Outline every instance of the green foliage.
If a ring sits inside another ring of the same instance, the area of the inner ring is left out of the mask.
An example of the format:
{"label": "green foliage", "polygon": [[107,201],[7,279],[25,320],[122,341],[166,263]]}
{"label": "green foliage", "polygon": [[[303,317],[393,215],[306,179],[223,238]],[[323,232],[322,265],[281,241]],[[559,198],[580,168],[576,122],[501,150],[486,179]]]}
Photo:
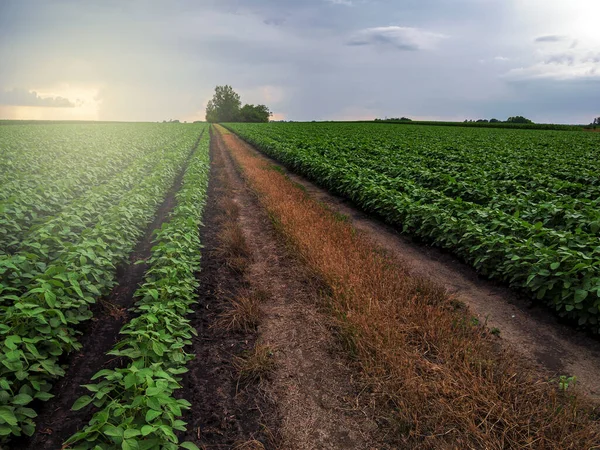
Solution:
{"label": "green foliage", "polygon": [[367,211],[430,243],[450,250],[488,277],[502,280],[555,309],[559,315],[593,331],[600,330],[600,172],[598,168],[599,136],[589,133],[410,126],[395,127],[384,124],[345,124],[272,123],[263,125],[227,124],[230,129],[271,156],[337,194],[347,197]]}
{"label": "green foliage", "polygon": [[137,301],[132,312],[135,317],[121,331],[122,338],[109,354],[122,358],[127,362],[123,368],[99,371],[92,379],[97,383],[87,385],[90,395],[83,396],[75,402],[73,409],[78,410],[92,404],[99,409],[85,428],[71,437],[66,444],[79,449],[106,449],[129,448],[159,449],[196,448],[191,442],[179,444],[176,432],[185,430],[185,423],[179,419],[190,406],[189,402],[174,397],[174,391],[180,388],[181,375],[186,372],[185,365],[192,357],[184,351],[196,333],[185,316],[191,312],[190,307],[196,300],[197,283],[195,274],[200,268],[200,239],[198,231],[206,198],[209,168],[209,137],[207,133],[199,143],[198,148],[186,171],[181,189],[177,194],[177,204],[170,218],[157,233],[144,283],[136,292]]}
{"label": "green foliage", "polygon": [[[33,433],[35,412],[29,408],[30,403],[49,400],[53,382],[65,374],[60,362],[64,354],[81,349],[78,339],[80,324],[92,317],[90,307],[99,297],[108,293],[115,284],[117,265],[125,261],[152,220],[157,209],[185,163],[198,134],[205,126],[180,128],[163,131],[171,142],[158,141],[159,146],[146,154],[147,149],[141,146],[139,158],[108,183],[93,188],[54,217],[49,218],[26,234],[19,252],[0,256],[0,410],[4,412],[3,436]],[[107,125],[105,138],[110,142],[111,127]],[[132,139],[138,125],[129,125]],[[12,413],[17,420],[7,420],[8,412]],[[65,148],[64,151],[77,153],[77,149]],[[129,145],[136,148],[136,141],[131,139]],[[87,146],[84,139],[79,146]]]}
{"label": "green foliage", "polygon": [[224,86],[216,86],[213,98],[208,102],[206,110],[206,120],[211,123],[224,122],[269,122],[269,119],[272,114],[268,107],[264,105],[259,105],[245,104],[242,108],[240,97],[230,86],[226,85]]}
{"label": "green foliage", "polygon": [[236,121],[238,117],[241,105],[240,96],[235,92],[231,86],[226,85],[224,86],[217,86],[212,99],[208,102],[206,110],[206,120],[211,123]]}
{"label": "green foliage", "polygon": [[254,105],[246,104],[240,109],[237,121],[242,122],[255,122],[253,123],[269,122],[269,119],[272,114],[266,105]]}
{"label": "green foliage", "polygon": [[529,119],[526,118],[522,116],[512,116],[514,117],[509,117],[506,122],[509,123],[528,124],[533,124],[533,122]]}

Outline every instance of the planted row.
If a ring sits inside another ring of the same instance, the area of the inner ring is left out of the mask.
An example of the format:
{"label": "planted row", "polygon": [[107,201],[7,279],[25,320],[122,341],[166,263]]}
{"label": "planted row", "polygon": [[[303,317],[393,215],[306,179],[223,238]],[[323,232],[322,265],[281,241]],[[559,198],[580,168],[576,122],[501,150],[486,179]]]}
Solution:
{"label": "planted row", "polygon": [[109,354],[126,361],[121,368],[99,371],[93,378],[97,382],[85,386],[91,393],[76,400],[74,409],[79,410],[92,403],[98,409],[87,426],[69,439],[66,444],[77,449],[196,449],[195,445],[190,442],[179,444],[176,431],[185,431],[185,422],[181,421],[182,412],[190,407],[189,401],[174,398],[174,391],[180,388],[181,374],[186,372],[185,365],[193,357],[185,352],[185,347],[196,333],[186,316],[192,312],[189,306],[196,302],[196,273],[200,268],[200,237],[198,231],[206,198],[209,167],[209,137],[205,136],[201,141],[184,177],[182,188],[177,195],[177,204],[170,218],[157,233],[144,284],[136,292],[137,301],[132,311],[135,316],[121,331],[123,338]]}
{"label": "planted row", "polygon": [[5,412],[5,418],[0,414],[0,436],[30,434],[34,432],[33,413],[28,410],[20,410],[35,400],[45,401],[52,397],[49,393],[54,380],[65,375],[60,363],[61,356],[81,348],[78,338],[78,325],[92,317],[90,306],[100,297],[108,293],[115,284],[117,265],[124,262],[154,217],[155,212],[185,164],[201,128],[189,127],[179,143],[178,147],[167,153],[149,176],[145,177],[116,204],[100,215],[96,225],[83,231],[81,240],[74,244],[66,246],[61,256],[49,264],[39,264],[24,294],[2,293],[0,308],[1,322],[0,329],[0,410]]}
{"label": "planted row", "polygon": [[[93,226],[100,217],[114,205],[119,203],[124,197],[144,179],[152,174],[164,162],[180,152],[181,141],[176,141],[161,150],[148,153],[110,182],[92,189],[68,206],[60,213],[48,219],[28,232],[18,241],[14,241],[14,247],[20,250],[10,255],[0,255],[0,265],[5,267],[4,274],[0,269],[0,280],[6,289],[14,289],[11,294],[21,293],[47,266],[60,257],[71,247],[80,243],[87,238],[85,230]],[[189,146],[189,138],[184,144]]]}
{"label": "planted row", "polygon": [[11,251],[31,227],[41,222],[47,217],[54,216],[76,199],[96,186],[106,183],[119,174],[131,164],[148,154],[162,149],[178,138],[177,130],[153,130],[146,125],[132,125],[115,124],[102,127],[87,125],[12,127],[0,137],[0,147],[6,146],[3,156],[3,166],[13,168],[0,176],[0,253]]}

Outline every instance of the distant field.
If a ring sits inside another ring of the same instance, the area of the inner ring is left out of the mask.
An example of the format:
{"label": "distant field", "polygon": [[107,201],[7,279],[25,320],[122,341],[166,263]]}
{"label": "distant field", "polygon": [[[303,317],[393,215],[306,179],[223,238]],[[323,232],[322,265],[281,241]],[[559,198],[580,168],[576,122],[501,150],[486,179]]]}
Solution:
{"label": "distant field", "polygon": [[273,123],[269,124],[227,124],[228,128],[269,155],[334,192],[350,199],[367,211],[376,214],[410,234],[451,251],[488,277],[502,280],[548,304],[562,316],[597,331],[600,318],[600,207],[600,136],[594,133],[408,125],[398,126],[370,123]]}

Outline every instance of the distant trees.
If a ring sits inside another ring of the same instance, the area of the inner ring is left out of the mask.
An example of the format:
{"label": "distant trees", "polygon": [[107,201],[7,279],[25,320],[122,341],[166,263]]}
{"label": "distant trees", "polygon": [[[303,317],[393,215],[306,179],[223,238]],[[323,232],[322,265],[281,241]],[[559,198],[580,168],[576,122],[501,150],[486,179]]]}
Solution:
{"label": "distant trees", "polygon": [[224,86],[216,86],[214,96],[208,103],[206,109],[206,120],[209,122],[232,122],[236,121],[241,105],[240,95],[235,92],[231,86],[226,85]]}
{"label": "distant trees", "polygon": [[493,118],[489,120],[485,119],[469,120],[468,119],[464,120],[464,123],[504,123],[527,124],[533,124],[534,122],[522,116],[513,116],[515,117],[510,117],[505,121],[503,122],[497,119]]}
{"label": "distant trees", "polygon": [[268,107],[264,105],[259,105],[245,104],[239,111],[238,121],[243,122],[269,122],[269,119],[272,114]]}
{"label": "distant trees", "polygon": [[378,122],[383,122],[387,121],[394,122],[410,122],[413,120],[411,119],[406,117],[396,118],[398,117],[388,118],[386,117],[385,119],[381,119],[377,118],[373,121]]}
{"label": "distant trees", "polygon": [[596,126],[600,126],[600,117],[597,117],[596,119],[595,117],[592,124],[594,129],[595,129]]}
{"label": "distant trees", "polygon": [[231,86],[226,85],[224,86],[216,86],[214,96],[208,103],[206,109],[206,120],[211,123],[220,122],[268,122],[272,113],[266,105],[257,105],[247,104],[242,107],[240,96],[235,92]]}
{"label": "distant trees", "polygon": [[509,117],[506,122],[509,123],[529,124],[533,124],[533,121],[522,116],[516,116],[512,117]]}

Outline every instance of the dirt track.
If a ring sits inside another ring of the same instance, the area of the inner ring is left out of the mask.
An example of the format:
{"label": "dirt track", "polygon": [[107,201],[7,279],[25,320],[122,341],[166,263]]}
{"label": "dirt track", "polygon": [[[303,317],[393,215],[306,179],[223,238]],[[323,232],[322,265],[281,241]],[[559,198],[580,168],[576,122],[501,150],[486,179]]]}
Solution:
{"label": "dirt track", "polygon": [[331,194],[303,178],[289,171],[233,134],[230,139],[285,171],[289,178],[303,187],[310,196],[324,203],[336,211],[348,217],[355,228],[405,262],[414,274],[433,281],[442,286],[455,297],[466,304],[481,323],[499,331],[499,338],[502,343],[511,347],[537,367],[543,375],[550,378],[562,375],[576,376],[577,388],[592,399],[600,399],[600,346],[598,341],[565,325],[560,324],[550,312],[542,307],[534,306],[508,289],[478,276],[474,270],[443,251],[414,242],[391,227],[365,214],[349,202]]}
{"label": "dirt track", "polygon": [[321,286],[302,264],[290,255],[264,209],[259,204],[240,176],[227,150],[228,146],[238,144],[230,134],[222,137],[216,133],[216,151],[224,156],[225,170],[232,188],[230,194],[240,209],[240,224],[252,255],[252,262],[245,273],[252,290],[269,294],[261,302],[261,323],[258,332],[261,343],[273,350],[275,369],[261,388],[277,408],[278,436],[277,449],[329,449],[352,448],[356,449],[385,448],[372,434],[377,431],[377,424],[365,415],[357,402],[360,386],[354,383],[357,378],[327,325],[330,321],[317,307]]}

